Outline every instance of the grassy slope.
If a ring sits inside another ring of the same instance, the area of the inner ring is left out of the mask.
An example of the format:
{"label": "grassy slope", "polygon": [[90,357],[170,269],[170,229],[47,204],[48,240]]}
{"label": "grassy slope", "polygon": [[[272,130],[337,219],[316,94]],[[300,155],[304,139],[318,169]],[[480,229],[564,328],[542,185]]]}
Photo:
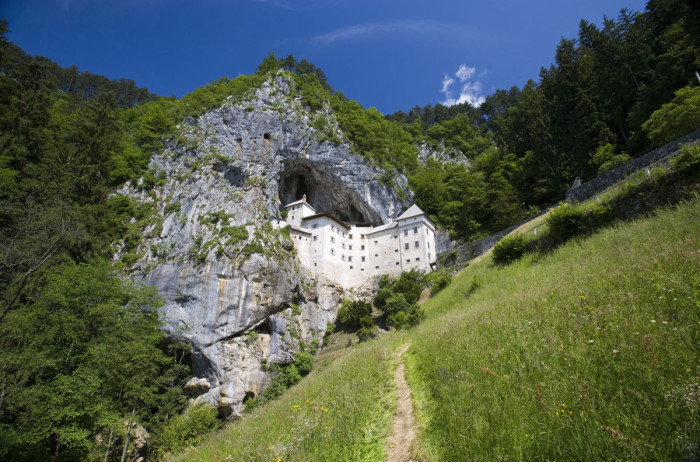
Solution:
{"label": "grassy slope", "polygon": [[320,367],[280,399],[256,411],[183,456],[182,460],[257,460],[382,460],[394,399],[392,377],[398,345],[411,342],[408,359],[409,376],[423,429],[422,457],[437,460],[548,460],[635,459],[678,460],[700,437],[700,316],[700,199],[675,211],[663,211],[660,216],[610,228],[588,239],[570,243],[547,255],[529,256],[510,266],[495,269],[487,257],[467,268],[449,287],[425,304],[428,320],[408,333],[394,333],[351,349],[351,353]]}

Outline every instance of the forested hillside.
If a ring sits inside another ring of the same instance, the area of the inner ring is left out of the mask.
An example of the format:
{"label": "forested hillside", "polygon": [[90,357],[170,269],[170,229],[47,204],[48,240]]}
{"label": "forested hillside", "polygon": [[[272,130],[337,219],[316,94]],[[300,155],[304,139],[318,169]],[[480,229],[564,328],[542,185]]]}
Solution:
{"label": "forested hillside", "polygon": [[[585,179],[656,146],[700,127],[700,8],[695,1],[651,0],[643,13],[624,12],[599,26],[582,21],[577,39],[564,39],[556,49],[556,64],[542,71],[540,81],[492,94],[482,106],[429,106],[385,117],[374,108],[367,109],[330,87],[322,71],[307,61],[267,56],[255,74],[219,79],[180,98],[155,96],[126,79],[117,82],[72,68],[64,69],[48,59],[28,56],[6,40],[7,21],[0,25],[0,460],[112,460],[122,457],[129,445],[127,428],[137,423],[150,431],[152,452],[168,445],[162,438],[188,402],[181,388],[190,375],[187,345],[169,341],[159,329],[158,294],[129,282],[122,270],[134,261],[113,261],[117,241],[126,255],[143,239],[142,229],[157,211],[113,192],[128,181],[145,193],[166,178],[149,170],[150,156],[168,143],[188,143],[177,130],[185,118],[196,117],[232,98],[241,102],[272,75],[281,73],[294,83],[294,97],[313,113],[319,143],[350,143],[352,150],[385,169],[380,181],[392,185],[397,171],[407,176],[419,206],[456,238],[470,239],[501,229],[558,200],[576,177]],[[321,110],[332,109],[344,138],[339,137]]]}

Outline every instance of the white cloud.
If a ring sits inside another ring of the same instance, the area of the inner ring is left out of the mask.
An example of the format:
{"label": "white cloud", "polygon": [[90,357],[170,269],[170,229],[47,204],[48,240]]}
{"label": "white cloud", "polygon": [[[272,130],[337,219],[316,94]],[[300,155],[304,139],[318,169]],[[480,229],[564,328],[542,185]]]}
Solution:
{"label": "white cloud", "polygon": [[475,107],[479,106],[486,100],[482,93],[482,87],[481,82],[477,80],[473,80],[476,70],[474,67],[468,67],[463,63],[454,74],[459,80],[460,84],[459,89],[459,96],[454,97],[452,87],[456,83],[455,79],[446,74],[443,79],[441,92],[445,96],[445,100],[440,103],[446,106],[451,106],[457,104],[468,103]]}
{"label": "white cloud", "polygon": [[392,20],[394,21],[379,22],[360,24],[343,27],[311,38],[310,42],[320,45],[329,45],[336,42],[360,39],[375,38],[379,36],[406,36],[438,38],[454,40],[461,36],[472,33],[467,29],[458,27],[452,24],[426,20]]}

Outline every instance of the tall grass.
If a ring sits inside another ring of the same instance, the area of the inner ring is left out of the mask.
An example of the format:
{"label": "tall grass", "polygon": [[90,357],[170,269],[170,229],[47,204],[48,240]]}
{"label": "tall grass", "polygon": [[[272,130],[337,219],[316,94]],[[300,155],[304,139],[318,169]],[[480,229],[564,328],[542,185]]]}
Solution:
{"label": "tall grass", "polygon": [[[423,447],[438,460],[677,460],[699,452],[700,433],[700,349],[700,205],[697,200],[693,205],[604,231],[588,240],[572,242],[545,256],[529,256],[508,267],[493,267],[488,258],[464,271],[454,284],[424,306],[429,320],[410,334],[409,381],[417,391],[424,428]],[[480,280],[480,287],[473,292],[473,280]]]}
{"label": "tall grass", "polygon": [[415,329],[387,334],[376,340],[348,348],[344,357],[334,350],[310,375],[279,398],[231,425],[203,444],[181,455],[177,460],[221,460],[314,461],[384,460],[386,440],[395,403],[393,376],[399,344],[412,344],[405,357],[421,433],[418,455],[425,460],[680,460],[700,454],[700,199],[654,217],[611,227],[587,239],[571,241],[549,254],[527,255],[514,264],[496,268],[487,257],[467,267],[452,284],[422,305],[428,318]]}
{"label": "tall grass", "polygon": [[395,400],[394,384],[391,379],[397,363],[393,351],[400,336],[392,336],[391,341],[363,343],[350,348],[351,354],[324,361],[308,376],[278,399],[270,402],[232,424],[205,442],[174,459],[183,461],[222,461],[226,460],[265,461],[383,461],[386,454],[385,447]]}

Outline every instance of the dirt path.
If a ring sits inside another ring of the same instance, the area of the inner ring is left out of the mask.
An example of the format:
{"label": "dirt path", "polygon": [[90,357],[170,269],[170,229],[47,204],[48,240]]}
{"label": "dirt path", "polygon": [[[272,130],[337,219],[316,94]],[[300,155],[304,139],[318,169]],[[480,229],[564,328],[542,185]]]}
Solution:
{"label": "dirt path", "polygon": [[398,357],[399,363],[395,373],[395,379],[398,390],[398,398],[392,433],[388,440],[388,451],[387,462],[400,462],[415,461],[411,457],[410,449],[416,435],[415,426],[415,420],[413,414],[413,408],[410,389],[405,379],[405,368],[402,356],[410,345],[406,345],[399,353]]}

